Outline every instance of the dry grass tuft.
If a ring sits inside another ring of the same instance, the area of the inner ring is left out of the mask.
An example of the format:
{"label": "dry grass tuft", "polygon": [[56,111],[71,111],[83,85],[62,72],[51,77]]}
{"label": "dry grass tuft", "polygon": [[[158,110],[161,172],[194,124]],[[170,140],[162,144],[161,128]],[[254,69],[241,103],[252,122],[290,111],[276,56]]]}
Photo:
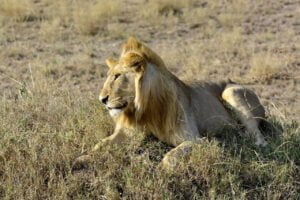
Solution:
{"label": "dry grass tuft", "polygon": [[65,0],[55,1],[50,0],[46,0],[42,2],[46,5],[42,5],[41,8],[43,9],[43,13],[46,19],[52,20],[53,21],[59,19],[62,26],[71,26],[73,18],[72,14],[74,9],[74,5],[76,1]]}
{"label": "dry grass tuft", "polygon": [[216,35],[216,44],[220,47],[220,51],[224,51],[222,52],[227,53],[240,52],[244,50],[240,48],[240,46],[243,41],[243,37],[241,33],[241,29],[237,28],[235,28],[230,31],[225,31]]}
{"label": "dry grass tuft", "polygon": [[1,15],[5,17],[3,20],[7,20],[12,19],[18,21],[22,21],[33,20],[34,16],[34,11],[32,1],[28,0],[0,0],[0,17]]}
{"label": "dry grass tuft", "polygon": [[53,41],[60,37],[61,35],[61,19],[57,18],[54,19],[49,21],[44,21],[41,23],[41,27],[39,33],[42,38],[48,41]]}
{"label": "dry grass tuft", "polygon": [[163,1],[157,0],[153,0],[147,2],[140,11],[141,16],[146,20],[153,24],[163,24],[163,23],[167,18],[169,22],[170,21],[177,21],[177,19],[173,17],[179,17],[183,15],[184,11],[183,10],[190,7],[192,5],[193,5],[194,0],[180,1],[182,0],[161,0]]}
{"label": "dry grass tuft", "polygon": [[1,0],[0,3],[0,8],[1,14],[6,15],[12,17],[23,17],[27,15],[31,12],[32,12],[32,5],[30,1],[28,0]]}
{"label": "dry grass tuft", "polygon": [[285,69],[286,65],[286,64],[282,58],[275,56],[277,55],[273,55],[270,53],[259,53],[253,55],[250,61],[251,68],[250,69],[249,76],[258,80],[267,80],[275,77],[280,75],[281,72]]}
{"label": "dry grass tuft", "polygon": [[[236,27],[241,24],[244,20],[245,16],[245,14],[247,11],[247,6],[244,0],[237,0],[231,4],[227,4],[225,9],[219,14],[218,19],[221,25],[226,28],[232,29]],[[220,3],[219,1],[219,5],[222,5],[221,1]]]}
{"label": "dry grass tuft", "polygon": [[105,31],[108,22],[112,22],[112,20],[120,11],[121,10],[120,5],[117,1],[107,1],[101,0],[94,4],[88,1],[87,2],[83,2],[77,3],[74,9],[73,16],[74,20],[74,24],[77,30],[81,33],[87,35],[94,35],[102,31]]}

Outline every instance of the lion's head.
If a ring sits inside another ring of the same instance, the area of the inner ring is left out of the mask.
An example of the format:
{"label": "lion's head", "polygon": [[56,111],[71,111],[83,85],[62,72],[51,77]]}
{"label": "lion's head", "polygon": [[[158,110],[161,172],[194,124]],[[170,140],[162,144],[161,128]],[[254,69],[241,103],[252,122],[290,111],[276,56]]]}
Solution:
{"label": "lion's head", "polygon": [[174,127],[178,110],[177,101],[178,98],[174,84],[176,77],[170,72],[166,68],[161,58],[145,45],[133,38],[129,38],[127,42],[123,46],[122,52],[120,57],[118,60],[112,59],[107,59],[106,63],[109,67],[108,75],[101,92],[99,98],[102,103],[104,103],[110,114],[117,122],[123,126],[139,126],[146,127],[151,130],[157,132],[163,132],[167,133],[170,129],[170,127]]}
{"label": "lion's head", "polygon": [[111,116],[116,117],[123,113],[127,111],[133,112],[136,110],[137,96],[138,96],[137,91],[140,86],[141,88],[141,80],[145,73],[148,63],[146,56],[142,51],[145,47],[139,42],[135,38],[131,38],[123,45],[122,54],[118,60],[111,58],[107,59],[106,63],[109,68],[106,79],[99,97],[100,101],[105,104],[106,108],[108,109]]}
{"label": "lion's head", "polygon": [[100,101],[105,104],[106,108],[108,109],[111,116],[115,117],[125,111],[134,111],[134,101],[136,96],[135,87],[135,81],[142,75],[142,71],[145,64],[144,59],[136,53],[130,52],[125,54],[118,60],[113,59],[111,58],[106,60],[107,66],[108,64],[109,70],[107,74],[107,78],[105,82],[99,97]]}

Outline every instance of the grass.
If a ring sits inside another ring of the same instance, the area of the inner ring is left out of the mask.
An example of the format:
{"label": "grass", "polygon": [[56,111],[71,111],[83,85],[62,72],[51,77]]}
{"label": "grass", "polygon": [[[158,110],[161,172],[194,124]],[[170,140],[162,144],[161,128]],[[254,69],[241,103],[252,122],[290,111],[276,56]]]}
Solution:
{"label": "grass", "polygon": [[279,58],[275,56],[270,53],[260,53],[253,55],[250,62],[251,68],[249,74],[249,76],[255,77],[260,79],[261,80],[267,80],[273,78],[277,76],[280,76],[281,72],[287,69],[287,65],[285,61],[285,59]]}
{"label": "grass", "polygon": [[28,0],[1,0],[0,3],[0,11],[1,15],[7,17],[6,19],[7,21],[7,18],[12,18],[15,20],[19,21],[23,21],[27,19],[29,19],[30,15],[33,13],[32,6],[32,2]]}
{"label": "grass", "polygon": [[62,19],[56,18],[50,21],[46,21],[42,22],[40,30],[40,35],[43,39],[48,40],[55,40],[61,37],[61,33],[60,35],[61,29],[61,20]]}
{"label": "grass", "polygon": [[168,17],[182,15],[182,9],[184,9],[192,5],[193,1],[191,0],[186,1],[174,0],[176,1],[169,0],[157,1],[159,0],[155,0],[153,1],[148,1],[147,3],[141,11],[142,16],[151,20],[155,20],[161,17],[161,16],[166,17]]}
{"label": "grass", "polygon": [[[294,199],[299,198],[299,161],[300,127],[295,123],[288,123],[279,121],[284,130],[282,137],[278,138],[272,137],[267,138],[270,144],[266,149],[256,148],[232,130],[226,131],[221,139],[204,140],[201,144],[195,146],[191,156],[183,159],[175,173],[167,173],[158,167],[159,162],[163,156],[170,148],[153,138],[144,138],[140,132],[134,141],[120,146],[109,146],[101,149],[94,157],[94,162],[82,170],[77,170],[73,168],[74,159],[112,131],[112,124],[106,112],[92,96],[81,97],[76,91],[58,91],[54,87],[50,89],[41,88],[31,89],[32,95],[25,92],[15,100],[2,99],[1,104],[1,115],[0,176],[1,184],[0,191],[1,199],[8,199],[12,197],[18,199],[79,199],[86,198],[91,199],[98,198],[111,199],[119,196],[125,199],[142,199],[146,198],[163,199],[229,199],[279,199],[283,198]],[[44,85],[37,81],[36,85]]]}
{"label": "grass", "polygon": [[[298,67],[297,54],[299,35],[296,30],[296,2],[288,0],[275,1],[226,1],[216,0],[208,1],[196,0],[184,1],[156,0],[144,2],[140,1],[105,1],[99,0],[79,1],[61,0],[57,1],[47,0],[0,0],[0,90],[0,199],[266,199],[300,199],[300,132],[298,111],[299,101],[297,90]],[[254,146],[236,130],[223,130],[221,137],[204,139],[201,144],[195,146],[190,156],[184,157],[174,173],[165,172],[159,167],[160,159],[172,148],[151,137],[146,137],[138,131],[135,139],[124,145],[103,147],[94,155],[92,163],[79,169],[73,164],[76,158],[92,148],[99,140],[111,134],[113,130],[113,123],[107,112],[96,99],[108,71],[103,61],[110,56],[118,56],[120,45],[128,35],[137,36],[146,42],[163,57],[169,67],[176,75],[187,80],[200,79],[215,81],[228,78],[246,83],[257,92],[269,114],[269,122],[283,132],[279,136],[274,133],[274,128],[268,128],[263,132],[269,143],[268,147],[262,149]]]}
{"label": "grass", "polygon": [[112,19],[119,11],[120,13],[120,4],[116,1],[98,1],[98,2],[94,4],[88,3],[78,3],[75,7],[73,14],[74,19],[74,23],[78,31],[83,34],[88,34],[93,35],[106,30],[106,26],[108,21],[111,21],[111,17]]}

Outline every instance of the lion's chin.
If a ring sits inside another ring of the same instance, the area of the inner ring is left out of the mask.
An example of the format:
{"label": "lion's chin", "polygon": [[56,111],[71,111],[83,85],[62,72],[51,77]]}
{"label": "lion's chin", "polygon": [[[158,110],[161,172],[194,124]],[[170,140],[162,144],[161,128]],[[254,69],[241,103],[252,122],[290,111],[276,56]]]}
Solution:
{"label": "lion's chin", "polygon": [[126,108],[128,104],[126,101],[124,104],[119,106],[113,107],[107,106],[108,111],[109,109],[109,113],[112,117],[116,117],[122,113]]}
{"label": "lion's chin", "polygon": [[109,113],[112,117],[116,117],[122,113],[123,111],[123,109],[109,109]]}

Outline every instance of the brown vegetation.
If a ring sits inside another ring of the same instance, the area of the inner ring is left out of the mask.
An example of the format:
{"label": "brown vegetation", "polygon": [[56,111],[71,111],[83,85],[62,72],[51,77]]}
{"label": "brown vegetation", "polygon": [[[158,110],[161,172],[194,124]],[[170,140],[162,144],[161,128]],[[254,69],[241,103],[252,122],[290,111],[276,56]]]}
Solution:
{"label": "brown vegetation", "polygon": [[[82,1],[60,0],[0,0],[0,99],[0,199],[157,199],[299,199],[300,178],[299,79],[299,47],[300,35],[298,2],[294,0],[282,0],[226,1],[220,0],[160,1],[118,0],[110,1],[94,0]],[[137,36],[162,56],[170,70],[180,77],[187,79],[218,80],[228,78],[247,85],[259,95],[270,116],[269,120],[275,127],[284,129],[282,135],[276,138],[272,133],[272,129],[264,130],[270,146],[264,149],[254,147],[234,130],[224,130],[224,136],[215,140],[207,140],[195,147],[191,156],[183,159],[176,172],[172,174],[165,173],[157,165],[169,147],[152,138],[145,138],[138,132],[136,140],[122,146],[103,147],[94,157],[94,163],[80,170],[73,167],[74,159],[93,146],[102,138],[112,133],[111,119],[97,100],[98,94],[106,75],[105,58],[118,52],[120,45],[128,35]]]}

